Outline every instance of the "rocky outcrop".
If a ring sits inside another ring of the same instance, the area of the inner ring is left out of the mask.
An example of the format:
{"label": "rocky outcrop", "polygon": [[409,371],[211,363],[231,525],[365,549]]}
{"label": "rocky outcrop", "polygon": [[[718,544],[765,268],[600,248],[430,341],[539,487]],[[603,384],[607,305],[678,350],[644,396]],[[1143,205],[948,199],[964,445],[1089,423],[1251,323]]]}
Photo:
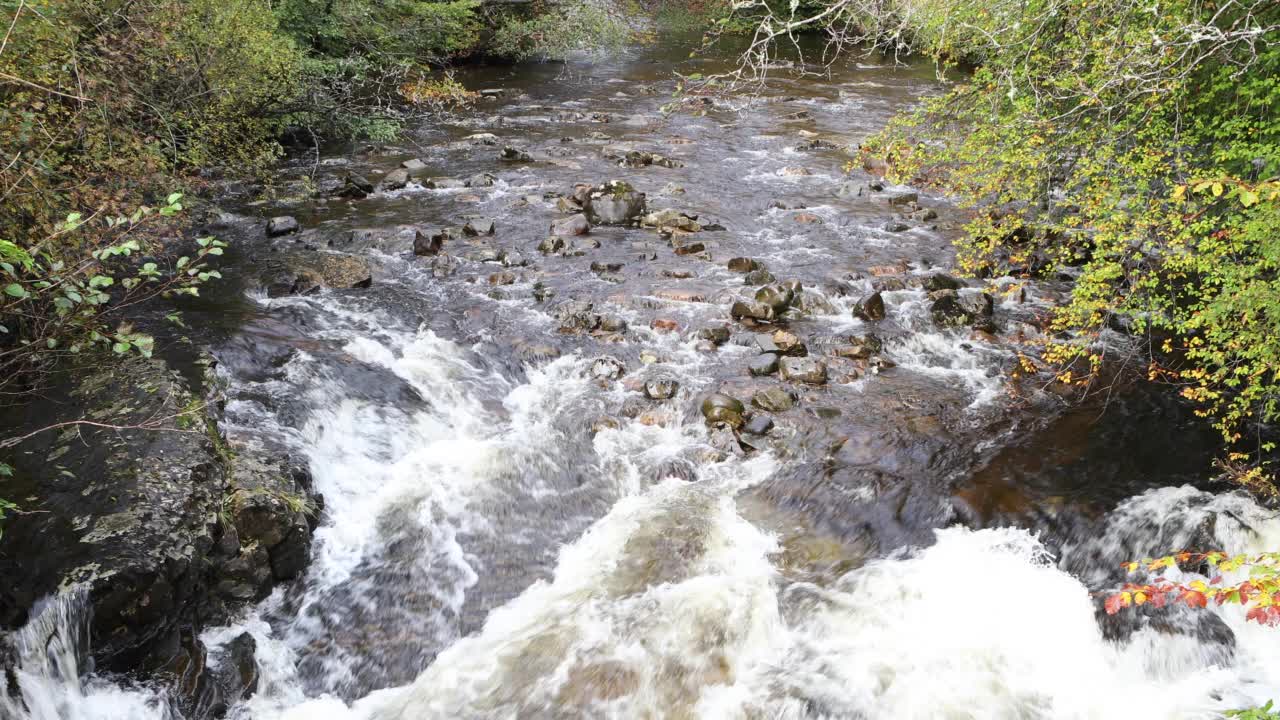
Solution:
{"label": "rocky outcrop", "polygon": [[93,663],[99,671],[120,672],[168,683],[172,695],[184,714],[208,713],[222,706],[220,685],[210,677],[199,635],[205,626],[225,621],[242,602],[263,598],[278,583],[298,576],[306,565],[318,499],[311,496],[307,473],[281,459],[261,457],[248,448],[230,447],[217,431],[217,392],[202,398],[187,379],[160,360],[135,357],[104,365],[76,368],[53,402],[27,409],[16,424],[27,428],[72,423],[34,436],[16,448],[14,486],[25,513],[8,519],[0,543],[0,570],[7,579],[0,591],[0,627],[12,631],[27,621],[27,612],[42,598],[69,592],[84,593]]}

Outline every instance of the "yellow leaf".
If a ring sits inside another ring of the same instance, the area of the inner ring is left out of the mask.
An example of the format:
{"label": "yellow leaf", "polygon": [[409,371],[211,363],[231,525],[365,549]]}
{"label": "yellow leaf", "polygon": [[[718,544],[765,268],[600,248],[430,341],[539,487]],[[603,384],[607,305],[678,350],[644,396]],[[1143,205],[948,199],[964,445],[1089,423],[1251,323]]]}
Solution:
{"label": "yellow leaf", "polygon": [[1184,185],[1178,185],[1174,190],[1172,196],[1174,200],[1181,200],[1185,194],[1187,187]]}
{"label": "yellow leaf", "polygon": [[1212,192],[1215,197],[1220,197],[1223,192],[1223,185],[1219,182],[1214,182],[1211,187]]}

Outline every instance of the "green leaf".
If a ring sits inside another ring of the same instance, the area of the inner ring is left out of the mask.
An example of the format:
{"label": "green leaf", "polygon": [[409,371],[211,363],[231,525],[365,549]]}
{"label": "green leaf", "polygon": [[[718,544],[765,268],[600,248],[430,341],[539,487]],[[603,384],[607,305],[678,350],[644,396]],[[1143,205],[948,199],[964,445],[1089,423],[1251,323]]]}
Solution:
{"label": "green leaf", "polygon": [[183,197],[183,193],[176,193],[176,192],[169,195],[166,199],[166,204],[171,205],[175,204]]}
{"label": "green leaf", "polygon": [[1240,194],[1240,200],[1243,206],[1247,208],[1253,206],[1259,201],[1259,197],[1257,193],[1253,191],[1242,191]]}
{"label": "green leaf", "polygon": [[29,296],[28,292],[22,285],[15,283],[11,283],[4,288],[4,293],[14,298],[23,299]]}
{"label": "green leaf", "polygon": [[127,352],[131,347],[130,343],[124,342],[115,342],[112,346],[112,351],[118,354],[123,354]]}

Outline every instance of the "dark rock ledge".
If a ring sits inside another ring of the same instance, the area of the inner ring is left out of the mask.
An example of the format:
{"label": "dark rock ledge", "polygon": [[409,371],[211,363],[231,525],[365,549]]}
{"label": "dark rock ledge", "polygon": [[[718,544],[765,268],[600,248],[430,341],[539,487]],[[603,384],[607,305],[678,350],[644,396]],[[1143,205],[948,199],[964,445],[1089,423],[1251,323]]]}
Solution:
{"label": "dark rock ledge", "polygon": [[[269,594],[276,585],[298,576],[306,566],[321,500],[311,492],[308,472],[284,458],[263,457],[260,451],[229,445],[216,429],[221,396],[205,361],[205,387],[199,390],[159,359],[132,358],[76,371],[72,380],[17,416],[4,418],[5,436],[30,428],[83,419],[116,427],[73,425],[36,435],[6,455],[16,474],[0,485],[0,495],[16,502],[28,513],[7,519],[0,547],[0,665],[13,656],[12,632],[27,622],[32,607],[43,598],[76,590],[87,598],[88,657],[80,665],[101,672],[131,673],[138,679],[167,683],[183,717],[214,717],[224,712],[226,700],[245,691],[233,678],[220,678],[207,666],[199,635],[206,627],[226,622],[236,610]],[[13,683],[12,667],[4,667],[8,682]]]}

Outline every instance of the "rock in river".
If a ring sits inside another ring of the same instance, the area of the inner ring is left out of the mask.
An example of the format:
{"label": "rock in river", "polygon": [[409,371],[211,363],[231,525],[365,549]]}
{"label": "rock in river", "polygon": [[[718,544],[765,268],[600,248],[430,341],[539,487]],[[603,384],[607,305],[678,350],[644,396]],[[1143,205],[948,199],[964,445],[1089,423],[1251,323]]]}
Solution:
{"label": "rock in river", "polygon": [[791,381],[814,385],[821,385],[827,382],[827,369],[825,364],[816,358],[808,357],[783,357],[780,362],[780,369],[783,378]]}
{"label": "rock in river", "polygon": [[705,397],[701,405],[701,411],[708,424],[713,425],[723,424],[735,428],[740,428],[744,421],[745,407],[742,402],[731,396],[721,393],[713,393]]}

